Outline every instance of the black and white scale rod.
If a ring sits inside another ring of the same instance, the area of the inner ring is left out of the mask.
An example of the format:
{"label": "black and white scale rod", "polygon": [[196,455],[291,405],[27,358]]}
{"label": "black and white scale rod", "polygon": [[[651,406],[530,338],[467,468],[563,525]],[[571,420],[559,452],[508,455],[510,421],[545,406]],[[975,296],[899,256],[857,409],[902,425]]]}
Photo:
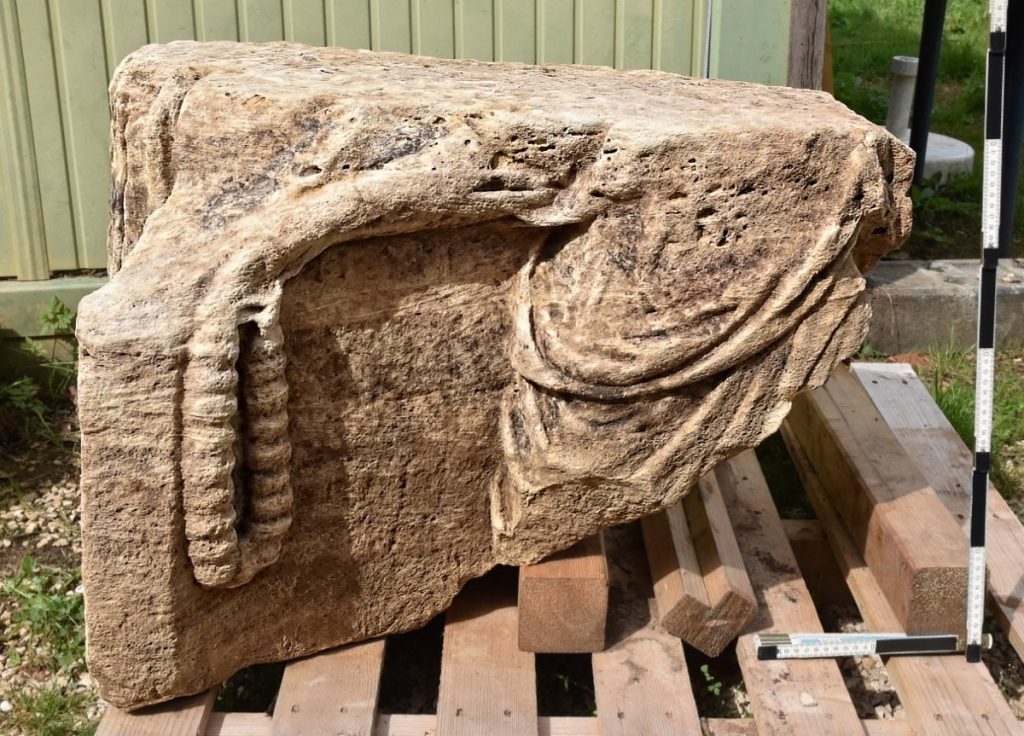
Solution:
{"label": "black and white scale rod", "polygon": [[991,638],[982,632],[986,586],[986,533],[987,497],[990,466],[994,389],[997,271],[1001,257],[1009,256],[1011,227],[1000,227],[1002,214],[1004,134],[1005,130],[1007,26],[1008,0],[989,0],[990,30],[986,72],[985,131],[983,162],[982,222],[982,247],[979,283],[974,432],[974,465],[971,487],[970,545],[968,561],[968,587],[966,603],[966,632],[945,635],[865,634],[762,634],[754,637],[759,659],[822,658],[869,654],[938,654],[965,650],[969,662],[980,662],[982,650],[991,647]]}
{"label": "black and white scale rod", "polygon": [[985,138],[983,162],[982,224],[982,248],[979,286],[974,429],[974,456],[968,573],[966,652],[968,661],[977,663],[981,658],[986,576],[986,526],[988,482],[991,463],[991,446],[994,385],[997,270],[1001,256],[1009,253],[1009,243],[1000,243],[1000,221],[1002,182],[1005,62],[1007,38],[1007,0],[990,0],[990,29],[986,76]]}

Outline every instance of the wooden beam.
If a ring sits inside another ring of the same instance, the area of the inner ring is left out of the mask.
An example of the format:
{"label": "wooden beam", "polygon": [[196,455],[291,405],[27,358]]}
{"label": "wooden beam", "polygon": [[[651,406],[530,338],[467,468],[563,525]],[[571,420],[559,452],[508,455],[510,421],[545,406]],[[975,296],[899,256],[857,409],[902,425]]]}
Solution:
{"label": "wooden beam", "polygon": [[[887,423],[948,510],[958,522],[966,536],[969,531],[970,503],[970,484],[974,455],[951,425],[909,365],[856,363],[852,370],[861,382]],[[994,612],[1018,656],[1024,657],[1024,591],[1019,584],[1024,567],[1024,527],[997,490],[991,485],[988,492],[988,509],[986,538],[989,592],[995,604]]]}
{"label": "wooden beam", "polygon": [[113,706],[108,707],[96,732],[96,736],[204,736],[217,694],[217,688],[186,698],[180,698],[170,702],[144,708],[129,713]]}
{"label": "wooden beam", "polygon": [[751,703],[760,736],[802,734],[861,733],[862,727],[836,662],[831,660],[758,661],[752,635],[758,633],[821,632],[822,628],[809,592],[802,578],[754,453],[746,451],[719,466],[714,472],[737,533],[742,540],[741,552],[760,606],[737,645],[737,655]]}
{"label": "wooden beam", "polygon": [[804,520],[791,520],[783,519],[782,522],[802,575],[819,608],[823,605],[853,605],[853,600],[840,572],[820,523],[816,519]]}
{"label": "wooden beam", "polygon": [[608,573],[602,536],[598,534],[583,541],[534,565],[519,568],[518,610],[519,622],[519,649],[531,652],[564,653],[588,653],[601,651],[604,647],[608,600]]}
{"label": "wooden beam", "polygon": [[496,736],[527,736],[538,733],[536,682],[533,654],[520,651],[517,645],[518,623],[514,580],[501,569],[467,584],[446,614],[437,717],[438,731],[446,736],[477,736],[484,733]]}
{"label": "wooden beam", "polygon": [[945,633],[965,630],[966,570],[967,544],[959,527],[877,411],[861,384],[845,367],[840,367],[822,388],[797,396],[786,422],[820,477],[826,492],[890,602],[902,627],[910,633]]}
{"label": "wooden beam", "polygon": [[827,0],[790,0],[790,21],[787,86],[811,89],[822,89],[825,47],[827,32]]}
{"label": "wooden beam", "polygon": [[272,724],[272,736],[335,736],[340,733],[350,736],[372,736],[376,714],[380,680],[384,659],[385,639],[377,639],[343,647],[291,662],[285,669],[275,706]]}
{"label": "wooden beam", "polygon": [[[885,668],[893,680],[901,700],[918,733],[953,736],[957,734],[1020,734],[1021,728],[984,664],[971,664],[961,655],[926,657],[890,657]],[[901,632],[901,624],[873,574],[866,565],[844,527],[832,502],[823,487],[823,482],[789,429],[783,426],[783,434],[816,512],[827,534],[834,553],[863,618],[872,631]]]}
{"label": "wooden beam", "polygon": [[607,650],[591,655],[599,726],[601,736],[644,736],[649,733],[664,736],[687,736],[701,733],[699,716],[692,691],[682,643],[657,625],[652,609],[652,590],[642,543],[636,524],[606,531],[610,554],[610,582],[612,590]]}
{"label": "wooden beam", "polygon": [[713,473],[708,475],[681,501],[658,513],[642,520],[644,539],[654,585],[659,621],[666,630],[711,657],[717,657],[741,632],[756,610],[755,598],[739,549],[728,513]]}

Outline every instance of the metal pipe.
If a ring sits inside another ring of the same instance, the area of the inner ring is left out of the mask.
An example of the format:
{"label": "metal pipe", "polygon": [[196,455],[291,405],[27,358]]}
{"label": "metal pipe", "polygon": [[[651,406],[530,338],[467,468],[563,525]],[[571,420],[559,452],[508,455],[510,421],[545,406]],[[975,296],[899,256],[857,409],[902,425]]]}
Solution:
{"label": "metal pipe", "polygon": [[894,56],[892,60],[892,83],[885,127],[889,132],[898,137],[902,137],[906,134],[909,124],[918,69],[918,62],[917,58],[906,56]]}
{"label": "metal pipe", "polygon": [[913,104],[910,141],[910,147],[915,151],[917,158],[913,183],[920,185],[923,179],[927,145],[937,77],[943,29],[947,4],[946,0],[926,0],[921,34],[918,75]]}

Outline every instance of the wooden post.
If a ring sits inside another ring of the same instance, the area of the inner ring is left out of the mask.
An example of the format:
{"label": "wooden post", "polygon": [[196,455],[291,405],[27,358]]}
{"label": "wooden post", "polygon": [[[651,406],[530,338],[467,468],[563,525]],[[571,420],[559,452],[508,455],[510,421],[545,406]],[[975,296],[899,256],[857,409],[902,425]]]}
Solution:
{"label": "wooden post", "polygon": [[755,598],[717,482],[712,472],[701,480],[696,488],[680,502],[642,521],[645,543],[653,581],[660,623],[667,630],[709,656],[718,656],[741,632],[756,610]]}
{"label": "wooden post", "polygon": [[897,440],[856,378],[844,367],[840,367],[824,387],[798,396],[786,423],[821,478],[826,491],[906,631],[911,634],[960,632],[965,630],[967,544],[963,532]]}
{"label": "wooden post", "polygon": [[556,653],[591,653],[604,649],[608,599],[608,574],[603,538],[599,533],[534,565],[522,566],[519,571],[518,611],[519,621],[519,647],[522,651]]}
{"label": "wooden post", "polygon": [[790,9],[790,27],[787,86],[811,89],[822,89],[825,47],[827,32],[827,0],[791,0]]}

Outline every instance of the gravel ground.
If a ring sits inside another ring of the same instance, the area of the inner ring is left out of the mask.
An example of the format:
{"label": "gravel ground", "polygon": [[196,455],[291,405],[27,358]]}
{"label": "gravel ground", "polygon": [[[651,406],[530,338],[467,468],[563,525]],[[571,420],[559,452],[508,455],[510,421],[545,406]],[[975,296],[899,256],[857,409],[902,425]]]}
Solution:
{"label": "gravel ground", "polygon": [[[58,611],[79,610],[82,590],[77,573],[81,555],[77,454],[46,442],[36,442],[0,460],[0,604],[0,732],[17,736],[26,732],[22,724],[33,715],[20,711],[38,707],[38,698],[57,695],[49,700],[68,718],[60,724],[39,724],[39,733],[63,733],[62,728],[88,730],[90,722],[98,721],[104,709],[81,656],[81,628],[76,619],[50,620],[29,616],[29,621],[15,621],[34,604],[19,597],[12,587],[17,585],[23,558],[29,555],[44,571],[45,593]],[[30,578],[19,590],[36,591]]]}
{"label": "gravel ground", "polygon": [[[893,719],[904,718],[906,714],[881,658],[875,655],[850,657],[840,660],[840,667],[845,683],[860,717],[864,718]],[[826,630],[846,633],[861,633],[869,631],[855,606],[830,606],[823,612]]]}

